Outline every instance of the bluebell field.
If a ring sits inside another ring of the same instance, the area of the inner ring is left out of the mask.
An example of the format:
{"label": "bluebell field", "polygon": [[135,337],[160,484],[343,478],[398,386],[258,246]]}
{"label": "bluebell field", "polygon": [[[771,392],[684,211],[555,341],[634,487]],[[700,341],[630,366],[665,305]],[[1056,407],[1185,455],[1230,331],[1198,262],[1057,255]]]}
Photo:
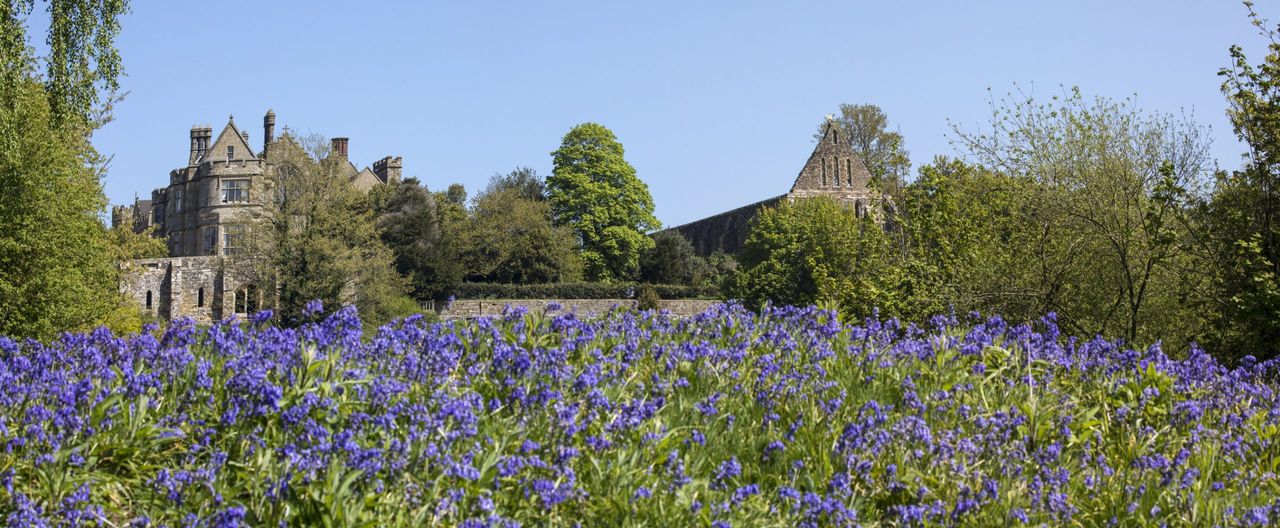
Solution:
{"label": "bluebell field", "polygon": [[773,308],[758,314],[731,303],[682,321],[651,312],[618,311],[596,318],[514,311],[499,319],[430,324],[413,317],[365,335],[351,307],[293,330],[273,326],[270,312],[201,329],[183,321],[128,337],[104,331],[67,335],[50,345],[0,338],[0,515],[12,526],[774,526],[1109,526],[1248,526],[1280,523],[1280,413],[1273,362],[1226,369],[1198,349],[1175,361],[1155,346],[1138,351],[1101,338],[1083,340],[1059,335],[1051,316],[1034,325],[1009,325],[999,318],[937,317],[925,328],[875,320],[849,326],[818,308]]}

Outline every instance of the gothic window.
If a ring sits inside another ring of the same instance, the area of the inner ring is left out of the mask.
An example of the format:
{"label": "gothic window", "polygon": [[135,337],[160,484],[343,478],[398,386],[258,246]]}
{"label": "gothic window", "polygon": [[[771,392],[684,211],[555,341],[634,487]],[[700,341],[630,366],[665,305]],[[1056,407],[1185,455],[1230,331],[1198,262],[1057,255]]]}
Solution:
{"label": "gothic window", "polygon": [[838,187],[841,185],[841,179],[839,158],[833,158],[834,171],[835,181],[835,186]]}
{"label": "gothic window", "polygon": [[846,161],[846,173],[848,181],[848,186],[853,187],[853,177],[852,179],[853,173],[851,163],[851,159],[846,158],[845,163]]}
{"label": "gothic window", "polygon": [[175,191],[175,212],[179,213],[183,212],[183,191],[179,189]]}
{"label": "gothic window", "polygon": [[245,179],[225,179],[221,181],[221,193],[222,203],[241,203],[248,202],[249,180]]}
{"label": "gothic window", "polygon": [[205,304],[205,291],[203,287],[198,289],[197,296],[197,307],[203,308]]}
{"label": "gothic window", "polygon": [[224,227],[223,244],[223,254],[230,255],[238,254],[243,250],[244,242],[244,225],[229,225]]}
{"label": "gothic window", "polygon": [[824,187],[828,184],[827,169],[828,162],[824,157],[822,160],[822,167],[821,171],[822,177],[822,184]]}
{"label": "gothic window", "polygon": [[861,199],[855,202],[855,213],[858,218],[866,217],[866,211],[865,206]]}
{"label": "gothic window", "polygon": [[218,227],[206,227],[204,233],[204,245],[205,249],[204,253],[207,255],[213,255],[217,254]]}
{"label": "gothic window", "polygon": [[147,290],[145,297],[145,307],[147,310],[151,310],[153,306],[153,299],[152,290]]}
{"label": "gothic window", "polygon": [[245,313],[245,293],[241,290],[236,290],[234,293],[234,311],[237,313]]}
{"label": "gothic window", "polygon": [[226,152],[226,158],[229,163],[234,157],[235,153],[235,149],[233,145],[228,145]]}

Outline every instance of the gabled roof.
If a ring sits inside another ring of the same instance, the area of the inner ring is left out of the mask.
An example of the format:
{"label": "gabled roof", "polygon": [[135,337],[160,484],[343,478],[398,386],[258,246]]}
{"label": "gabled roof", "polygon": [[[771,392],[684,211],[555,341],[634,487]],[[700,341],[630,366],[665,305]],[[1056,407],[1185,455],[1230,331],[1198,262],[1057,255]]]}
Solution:
{"label": "gabled roof", "polygon": [[848,142],[839,140],[840,126],[835,120],[828,120],[824,128],[823,135],[793,183],[790,193],[805,192],[838,195],[869,192],[868,186],[871,176],[864,162],[855,152]]}
{"label": "gabled roof", "polygon": [[256,160],[257,158],[251,147],[244,139],[240,131],[236,126],[232,118],[215,140],[208,148],[204,156],[198,161],[200,162],[226,159],[226,146],[234,146],[234,160]]}
{"label": "gabled roof", "polygon": [[365,168],[353,177],[352,182],[352,186],[358,190],[365,191],[378,186],[383,183],[371,169]]}

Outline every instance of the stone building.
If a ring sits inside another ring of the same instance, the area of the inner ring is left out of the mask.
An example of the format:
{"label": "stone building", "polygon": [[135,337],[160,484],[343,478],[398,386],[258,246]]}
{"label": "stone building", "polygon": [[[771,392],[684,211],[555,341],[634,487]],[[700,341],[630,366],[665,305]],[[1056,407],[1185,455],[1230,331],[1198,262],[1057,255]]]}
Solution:
{"label": "stone building", "polygon": [[[138,233],[154,226],[153,235],[167,240],[169,258],[140,260],[125,264],[130,272],[121,288],[149,314],[164,318],[191,316],[202,322],[220,319],[235,313],[250,313],[268,300],[261,291],[236,279],[223,257],[236,254],[244,245],[248,221],[261,209],[266,200],[276,199],[268,189],[267,178],[274,170],[266,154],[273,148],[285,148],[287,139],[275,137],[276,116],[270,109],[264,117],[262,151],[254,152],[247,131],[241,130],[231,117],[215,139],[209,126],[195,126],[190,129],[190,148],[187,165],[170,171],[167,185],[152,191],[150,200],[135,200],[135,204],[111,208],[113,226],[130,226]],[[330,156],[341,156],[340,175],[362,191],[401,180],[402,158],[387,156],[360,170],[348,158],[349,138],[332,138]]]}
{"label": "stone building", "polygon": [[871,174],[847,141],[841,141],[839,124],[829,119],[824,129],[823,135],[787,193],[671,228],[686,238],[702,257],[718,251],[734,255],[740,251],[748,235],[751,221],[763,207],[775,206],[785,200],[821,196],[828,196],[854,207],[859,215],[871,214],[883,205],[884,198],[869,187]]}
{"label": "stone building", "polygon": [[[113,208],[113,226],[129,223],[139,232],[155,225],[155,236],[166,238],[170,257],[205,256],[233,254],[243,245],[245,224],[266,199],[273,199],[266,190],[266,179],[272,169],[265,154],[280,141],[274,137],[276,116],[270,109],[264,117],[262,151],[255,153],[249,142],[249,132],[239,129],[232,116],[215,140],[209,126],[195,126],[190,129],[190,148],[187,165],[170,171],[167,185],[152,191],[150,200],[136,200],[133,205]],[[361,170],[348,159],[349,138],[333,137],[330,155],[343,157],[342,175],[361,191],[400,180],[402,169],[402,158],[388,156]]]}

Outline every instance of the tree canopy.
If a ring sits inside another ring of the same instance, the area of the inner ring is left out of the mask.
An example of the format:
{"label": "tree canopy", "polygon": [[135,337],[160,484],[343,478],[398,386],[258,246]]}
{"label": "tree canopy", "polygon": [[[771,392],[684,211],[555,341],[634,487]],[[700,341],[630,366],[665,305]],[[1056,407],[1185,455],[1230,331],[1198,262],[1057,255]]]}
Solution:
{"label": "tree canopy", "polygon": [[610,130],[596,123],[585,123],[574,127],[564,136],[560,147],[553,154],[553,174],[547,180],[547,188],[556,225],[568,225],[578,237],[587,278],[606,282],[625,280],[636,274],[640,254],[652,246],[654,242],[644,233],[659,228],[660,224],[653,214],[654,204],[646,184],[637,177],[635,169],[625,160],[623,147]]}

